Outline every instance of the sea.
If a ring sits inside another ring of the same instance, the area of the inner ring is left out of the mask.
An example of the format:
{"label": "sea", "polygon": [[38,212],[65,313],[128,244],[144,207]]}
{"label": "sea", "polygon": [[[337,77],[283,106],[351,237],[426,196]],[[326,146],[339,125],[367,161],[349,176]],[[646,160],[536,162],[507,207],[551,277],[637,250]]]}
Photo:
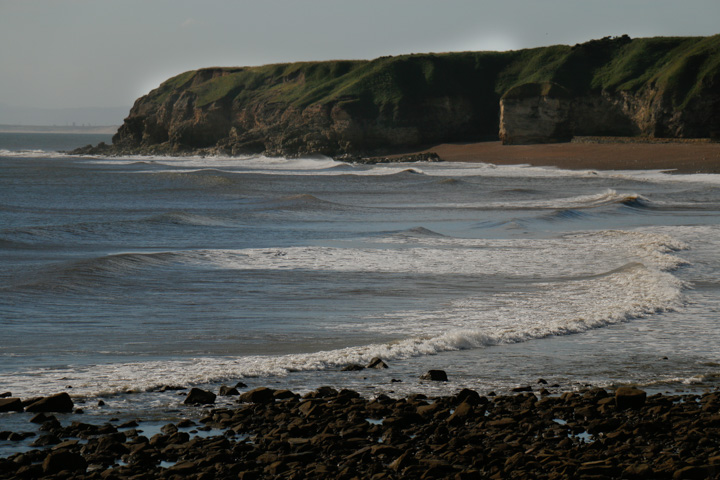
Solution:
{"label": "sea", "polygon": [[[197,387],[217,392],[219,386],[245,384],[240,391],[262,386],[304,393],[323,385],[353,389],[365,396],[448,395],[468,387],[482,394],[505,394],[524,385],[554,393],[594,386],[636,385],[651,392],[702,391],[719,387],[720,359],[720,176],[652,171],[569,170],[474,163],[347,164],[330,158],[123,157],[77,156],[61,152],[111,139],[107,135],[0,134],[0,390],[25,399],[67,391],[83,413],[60,415],[60,420],[99,423],[113,419],[139,419],[160,425],[175,418],[199,418],[205,409],[182,405],[185,392],[162,387]],[[28,413],[2,413],[0,431],[34,431]],[[377,356],[390,368],[342,371],[349,364],[366,365]],[[446,371],[449,382],[421,381],[420,376],[432,368]],[[0,440],[0,456],[30,445]],[[235,397],[218,397],[217,406],[232,405]]]}

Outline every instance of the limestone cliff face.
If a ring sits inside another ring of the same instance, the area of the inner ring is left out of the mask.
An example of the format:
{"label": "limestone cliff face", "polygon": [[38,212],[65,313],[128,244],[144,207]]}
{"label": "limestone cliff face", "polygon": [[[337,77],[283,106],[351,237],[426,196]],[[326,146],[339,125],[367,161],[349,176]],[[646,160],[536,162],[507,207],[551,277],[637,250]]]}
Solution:
{"label": "limestone cliff face", "polygon": [[312,62],[236,68],[210,68],[187,72],[168,80],[136,102],[108,148],[84,150],[80,153],[201,153],[286,155],[323,154],[332,156],[378,154],[443,142],[479,141],[499,136],[507,144],[565,141],[576,135],[602,135],[674,137],[720,137],[720,35],[709,37],[632,39],[625,37],[601,39],[573,46],[555,46],[508,52],[473,52],[385,57],[369,61]]}
{"label": "limestone cliff face", "polygon": [[[571,95],[533,94],[529,85],[522,85],[522,92],[510,91],[500,100],[500,139],[505,144],[526,144],[568,141],[574,136],[605,136],[675,138],[720,138],[720,92],[705,92],[702,98],[690,103],[682,109],[674,108],[666,98],[654,91],[650,90],[635,94],[603,92],[578,96]],[[536,89],[544,87],[532,85]]]}
{"label": "limestone cliff face", "polygon": [[507,91],[501,99],[500,138],[506,144],[528,143],[564,140],[576,135],[631,136],[682,138],[720,137],[720,36],[706,38],[684,39],[641,39],[633,41],[626,37],[598,40],[575,46],[569,52],[562,66],[549,75],[550,81],[519,83]]}
{"label": "limestone cliff face", "polygon": [[[650,135],[646,130],[653,127],[655,119],[645,119],[642,114],[650,110],[640,110],[630,99],[603,94],[576,96],[559,86],[550,84],[539,85],[531,84],[508,92],[500,101],[500,139],[505,144],[525,144],[569,141],[574,136],[594,135],[599,136],[625,136]],[[533,90],[544,90],[548,93],[534,93]]]}

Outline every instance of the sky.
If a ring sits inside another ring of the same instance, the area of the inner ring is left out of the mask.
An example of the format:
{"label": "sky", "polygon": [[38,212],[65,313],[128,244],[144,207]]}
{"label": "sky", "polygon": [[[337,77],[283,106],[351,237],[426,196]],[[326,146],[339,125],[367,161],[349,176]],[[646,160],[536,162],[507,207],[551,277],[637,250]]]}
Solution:
{"label": "sky", "polygon": [[666,36],[704,36],[720,33],[720,0],[473,0],[252,0],[0,0],[0,111],[18,114],[25,109],[84,109],[102,107],[129,108],[136,98],[149,92],[167,78],[191,69],[213,66],[244,66],[296,61],[342,59],[370,59],[385,55],[476,50],[510,50],[557,44],[574,44],[597,38],[627,34],[633,37]]}

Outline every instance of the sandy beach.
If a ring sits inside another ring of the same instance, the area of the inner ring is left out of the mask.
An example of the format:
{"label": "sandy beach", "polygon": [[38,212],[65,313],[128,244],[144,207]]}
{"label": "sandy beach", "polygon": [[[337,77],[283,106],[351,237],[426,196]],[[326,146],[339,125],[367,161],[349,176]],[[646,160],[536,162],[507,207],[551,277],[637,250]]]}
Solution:
{"label": "sandy beach", "polygon": [[414,153],[436,152],[443,161],[462,162],[479,162],[506,165],[526,164],[534,166],[552,166],[565,169],[623,170],[671,170],[677,173],[720,173],[720,143],[565,143],[530,145],[502,145],[500,141],[489,142],[454,144],[440,144]]}

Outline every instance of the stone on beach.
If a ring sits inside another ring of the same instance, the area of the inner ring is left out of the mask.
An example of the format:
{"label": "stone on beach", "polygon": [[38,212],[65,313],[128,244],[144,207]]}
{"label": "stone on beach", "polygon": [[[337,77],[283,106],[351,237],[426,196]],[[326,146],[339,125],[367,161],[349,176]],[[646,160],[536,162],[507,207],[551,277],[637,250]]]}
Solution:
{"label": "stone on beach", "polygon": [[235,396],[240,395],[239,391],[234,387],[225,386],[221,386],[219,389],[218,394],[220,396]]}
{"label": "stone on beach", "polygon": [[[617,395],[595,388],[542,398],[531,392],[489,398],[469,389],[431,399],[419,394],[396,399],[382,393],[368,400],[352,390],[323,386],[302,396],[285,389],[255,388],[246,398],[259,401],[207,410],[200,429],[219,429],[217,436],[194,436],[178,429],[193,425],[187,420],[167,425],[151,439],[119,430],[110,424],[99,426],[77,422],[63,428],[59,423],[33,443],[49,446],[0,459],[0,478],[83,478],[87,480],[107,480],[115,478],[305,478],[310,479],[395,478],[546,478],[656,478],[660,479],[713,478],[720,470],[720,393],[669,396],[645,395],[643,404],[630,409],[615,406]],[[0,431],[0,439],[22,440],[25,434]],[[644,397],[633,390],[632,397]]]}
{"label": "stone on beach", "polygon": [[634,408],[640,408],[645,404],[647,395],[646,392],[637,388],[624,386],[617,389],[615,393],[615,401],[616,405],[619,409]]}
{"label": "stone on beach", "polygon": [[26,406],[25,410],[32,413],[43,412],[48,412],[67,413],[72,412],[74,405],[69,395],[65,392],[47,397],[41,398]]}
{"label": "stone on beach", "polygon": [[215,403],[216,397],[214,393],[210,392],[197,388],[192,388],[185,399],[183,403],[186,404],[211,404]]}
{"label": "stone on beach", "polygon": [[266,387],[259,387],[244,393],[239,396],[238,401],[246,403],[269,403],[274,401],[274,390]]}
{"label": "stone on beach", "polygon": [[11,398],[4,398],[0,399],[0,412],[12,412],[10,411],[20,412],[24,411],[22,400],[18,398],[14,398],[10,397]]}
{"label": "stone on beach", "polygon": [[55,474],[64,471],[74,472],[81,471],[85,471],[87,467],[87,463],[81,454],[64,450],[49,453],[43,462],[42,469],[45,474]]}

